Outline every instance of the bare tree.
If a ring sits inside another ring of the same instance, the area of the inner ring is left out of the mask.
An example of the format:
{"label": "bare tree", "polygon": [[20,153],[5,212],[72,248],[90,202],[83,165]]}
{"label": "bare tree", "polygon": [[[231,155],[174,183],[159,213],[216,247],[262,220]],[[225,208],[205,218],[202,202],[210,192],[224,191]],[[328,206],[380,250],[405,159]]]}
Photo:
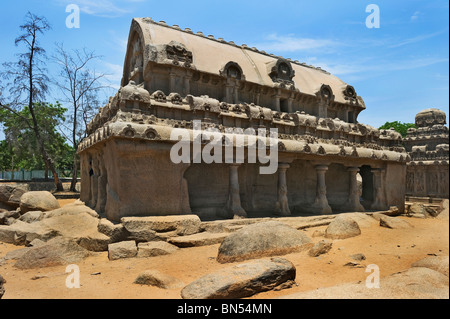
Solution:
{"label": "bare tree", "polygon": [[60,89],[64,97],[64,102],[66,102],[69,110],[68,120],[70,135],[69,139],[73,146],[74,151],[72,179],[70,189],[72,191],[76,191],[76,187],[78,170],[78,157],[76,153],[79,143],[85,136],[86,126],[93,115],[93,111],[98,108],[98,100],[97,96],[99,91],[107,86],[103,85],[101,79],[105,78],[105,74],[96,72],[91,66],[100,56],[95,55],[94,51],[82,50],[73,50],[69,52],[65,50],[63,44],[57,44],[56,53],[53,58],[60,68],[59,78],[55,83]]}
{"label": "bare tree", "polygon": [[34,133],[40,153],[45,164],[53,174],[55,184],[57,191],[63,191],[63,187],[56,171],[54,162],[47,152],[44,141],[41,135],[41,129],[39,125],[34,105],[38,102],[43,102],[48,91],[48,86],[49,80],[45,66],[46,55],[45,49],[40,46],[38,38],[51,28],[45,17],[41,17],[28,12],[26,16],[25,23],[19,27],[24,33],[15,39],[15,46],[23,45],[26,49],[24,53],[18,54],[18,62],[3,63],[5,71],[1,73],[3,78],[14,81],[9,85],[9,92],[11,99],[7,104],[0,104],[1,107],[19,116],[18,108],[25,104],[28,108],[31,115],[31,121],[24,119],[24,123],[31,128]]}

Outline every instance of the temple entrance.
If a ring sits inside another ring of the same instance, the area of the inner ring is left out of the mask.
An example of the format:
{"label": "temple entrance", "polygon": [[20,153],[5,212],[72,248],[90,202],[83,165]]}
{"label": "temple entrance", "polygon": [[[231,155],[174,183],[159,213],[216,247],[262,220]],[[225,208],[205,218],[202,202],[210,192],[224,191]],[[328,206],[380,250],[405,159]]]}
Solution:
{"label": "temple entrance", "polygon": [[367,165],[363,165],[360,169],[361,183],[362,190],[361,191],[361,203],[366,210],[369,210],[372,203],[373,203],[374,197],[373,173],[370,171],[372,170],[371,166]]}

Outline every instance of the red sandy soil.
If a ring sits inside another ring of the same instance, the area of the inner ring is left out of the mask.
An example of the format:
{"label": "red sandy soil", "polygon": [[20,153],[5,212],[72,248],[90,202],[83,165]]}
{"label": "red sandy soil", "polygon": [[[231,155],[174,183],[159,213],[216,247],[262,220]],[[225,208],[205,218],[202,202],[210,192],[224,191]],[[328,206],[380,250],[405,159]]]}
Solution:
{"label": "red sandy soil", "polygon": [[[154,269],[182,280],[186,285],[204,275],[231,265],[221,264],[216,261],[219,244],[214,245],[181,249],[170,255],[146,258],[133,258],[109,261],[106,252],[98,253],[79,262],[81,288],[66,288],[66,279],[69,274],[65,272],[67,266],[59,266],[37,269],[21,270],[14,267],[15,261],[10,260],[0,266],[0,274],[6,279],[4,299],[36,298],[41,299],[81,298],[88,299],[123,299],[140,298],[159,299],[164,298],[179,299],[181,289],[163,289],[151,286],[138,285],[133,283],[139,273],[146,270]],[[298,292],[350,282],[365,281],[368,275],[364,266],[375,264],[379,267],[381,277],[408,269],[412,263],[430,255],[449,256],[449,222],[440,220],[399,217],[406,220],[415,227],[410,229],[389,229],[375,225],[369,228],[362,228],[361,236],[340,240],[333,240],[332,249],[327,253],[318,257],[309,257],[306,251],[282,256],[294,264],[297,270],[296,284],[291,288],[278,291],[271,291],[258,294],[250,298],[269,299]],[[344,266],[348,261],[356,262],[349,255],[363,253],[367,258],[359,263],[364,267],[358,268]],[[7,252],[23,247],[0,243],[0,256],[4,256]],[[311,237],[315,230],[324,230],[326,226],[304,229],[306,234],[316,243],[324,237]],[[60,200],[62,205],[72,202],[74,199]]]}

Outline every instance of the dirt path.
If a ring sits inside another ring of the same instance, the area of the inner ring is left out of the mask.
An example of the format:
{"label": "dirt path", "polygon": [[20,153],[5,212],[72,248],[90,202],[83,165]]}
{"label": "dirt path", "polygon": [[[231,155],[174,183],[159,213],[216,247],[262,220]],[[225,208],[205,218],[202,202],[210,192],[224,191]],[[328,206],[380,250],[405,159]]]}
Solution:
{"label": "dirt path", "polygon": [[[81,288],[66,288],[66,279],[69,274],[65,272],[67,266],[59,266],[39,269],[23,270],[15,269],[13,259],[0,266],[0,274],[8,281],[5,285],[6,292],[3,298],[37,298],[41,299],[64,298],[112,298],[117,299],[146,298],[155,299],[164,298],[179,299],[181,289],[162,289],[154,287],[137,285],[133,283],[138,274],[144,270],[155,269],[178,278],[187,284],[206,274],[231,264],[220,264],[215,260],[219,245],[184,248],[170,255],[147,258],[134,258],[108,261],[107,252],[97,253],[79,263]],[[449,222],[436,219],[424,219],[400,217],[415,226],[410,229],[388,229],[375,225],[369,228],[362,228],[362,234],[356,237],[342,240],[334,240],[332,249],[326,254],[316,257],[309,257],[306,252],[288,254],[283,257],[289,260],[296,266],[297,272],[296,281],[298,285],[288,289],[261,293],[252,297],[261,299],[272,298],[288,294],[349,282],[364,281],[369,274],[365,272],[365,266],[375,264],[379,267],[381,278],[406,269],[414,262],[430,255],[444,256],[449,254]],[[349,255],[360,253],[366,255],[366,260],[361,261],[362,269],[344,266],[347,262],[354,261]],[[0,257],[8,252],[22,247],[0,243]],[[313,232],[319,229],[325,230],[326,226],[321,226],[304,230],[316,243],[324,237],[312,237]],[[71,202],[67,199],[64,204]]]}

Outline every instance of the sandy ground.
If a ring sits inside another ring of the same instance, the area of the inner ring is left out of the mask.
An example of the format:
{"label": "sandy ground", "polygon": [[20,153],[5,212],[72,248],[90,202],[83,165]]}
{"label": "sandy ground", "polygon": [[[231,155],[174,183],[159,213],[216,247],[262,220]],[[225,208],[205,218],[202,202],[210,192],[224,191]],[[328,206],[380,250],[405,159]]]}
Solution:
{"label": "sandy ground", "polygon": [[[154,269],[175,277],[187,284],[204,275],[225,267],[231,264],[219,264],[216,260],[219,244],[204,247],[184,248],[170,255],[147,258],[134,258],[109,261],[106,252],[97,253],[77,264],[80,270],[80,288],[66,288],[66,266],[58,266],[38,269],[24,270],[15,269],[13,259],[0,266],[0,274],[6,279],[4,299],[34,298],[43,299],[78,298],[93,299],[97,298],[108,299],[125,299],[140,298],[159,299],[164,298],[179,299],[181,289],[163,289],[150,286],[143,286],[133,283],[138,274],[145,270]],[[334,240],[332,249],[326,254],[316,257],[309,257],[306,251],[282,256],[291,261],[297,268],[296,286],[278,291],[271,291],[258,294],[250,298],[269,299],[298,292],[350,282],[365,281],[368,275],[364,266],[375,264],[379,267],[381,278],[409,268],[412,263],[430,255],[449,256],[449,222],[440,220],[400,217],[415,226],[410,229],[387,229],[376,225],[369,228],[363,228],[360,236],[342,240]],[[361,268],[344,266],[347,262],[354,261],[349,255],[363,253],[367,259],[360,262]],[[10,244],[0,243],[0,256],[4,256],[7,252],[20,248]],[[324,230],[326,226],[304,229],[306,234],[316,243],[324,237],[312,237],[313,232],[319,229]],[[74,200],[61,200],[62,205]]]}

